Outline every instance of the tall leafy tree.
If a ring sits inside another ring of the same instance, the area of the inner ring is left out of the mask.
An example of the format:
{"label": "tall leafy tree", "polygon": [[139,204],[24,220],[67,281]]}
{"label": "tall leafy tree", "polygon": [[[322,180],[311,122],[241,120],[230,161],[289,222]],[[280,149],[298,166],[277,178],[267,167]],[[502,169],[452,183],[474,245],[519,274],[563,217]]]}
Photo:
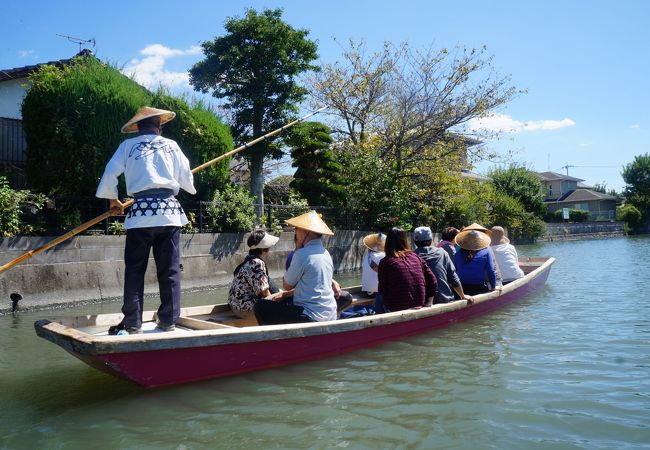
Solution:
{"label": "tall leafy tree", "polygon": [[[408,44],[396,45],[387,42],[380,51],[368,55],[364,43],[351,41],[340,61],[327,65],[311,78],[311,96],[316,104],[327,104],[334,119],[332,127],[337,134],[357,145],[373,135],[380,137],[383,143],[378,149],[381,157],[390,158],[398,171],[422,164],[425,159],[442,159],[450,152],[462,150],[466,143],[461,135],[465,132],[475,136],[477,127],[470,127],[471,120],[480,118],[511,100],[522,92],[510,84],[510,77],[498,75],[492,65],[492,57],[486,54],[486,49],[444,48],[436,51],[432,49],[414,50]],[[440,152],[424,152],[438,145]]]}
{"label": "tall leafy tree", "polygon": [[544,203],[544,191],[542,186],[540,177],[534,172],[521,165],[513,164],[506,168],[498,168],[491,171],[488,174],[497,191],[509,196],[519,201],[527,212],[531,213],[540,218],[545,216],[546,212],[546,207]]}
{"label": "tall leafy tree", "polygon": [[[310,63],[318,57],[316,43],[307,38],[308,30],[294,28],[282,20],[282,9],[266,9],[260,13],[250,8],[244,17],[229,18],[225,23],[226,34],[201,44],[206,58],[194,65],[190,71],[190,82],[196,90],[206,93],[211,92],[214,97],[225,100],[223,105],[232,115],[231,119],[235,137],[242,143],[280,126],[291,116],[297,112],[298,106],[308,92],[296,82],[297,76],[306,71],[318,69]],[[262,142],[247,152],[251,173],[251,193],[255,196],[257,204],[256,214],[261,217],[263,205],[263,162],[266,157],[277,158],[281,156],[280,146]]]}
{"label": "tall leafy tree", "polygon": [[342,166],[336,160],[334,154],[329,148],[334,139],[330,136],[331,130],[326,125],[316,122],[305,122],[294,126],[291,130],[287,143],[291,148],[292,165],[297,168],[291,186],[297,190],[312,205],[330,205],[341,204],[345,197],[345,192],[341,182],[342,178],[341,174]]}
{"label": "tall leafy tree", "polygon": [[624,195],[627,201],[638,208],[643,215],[644,221],[650,219],[650,153],[635,156],[634,160],[623,168],[622,177],[626,184]]}
{"label": "tall leafy tree", "polygon": [[[371,54],[366,52],[365,43],[351,41],[339,61],[328,65],[311,77],[311,97],[315,105],[328,104],[332,130],[338,140],[337,157],[345,166],[349,192],[358,187],[349,200],[364,212],[364,218],[376,217],[377,223],[431,223],[444,227],[449,219],[464,221],[473,208],[456,201],[460,194],[456,188],[461,169],[471,166],[472,161],[484,155],[485,149],[476,138],[489,133],[476,133],[476,120],[505,104],[522,92],[511,85],[509,76],[500,76],[493,68],[492,59],[484,49],[413,49],[406,44],[385,43],[382,49]],[[374,169],[374,179],[366,179],[370,167]],[[361,165],[354,163],[362,158],[365,163]],[[454,209],[463,212],[456,215]]]}

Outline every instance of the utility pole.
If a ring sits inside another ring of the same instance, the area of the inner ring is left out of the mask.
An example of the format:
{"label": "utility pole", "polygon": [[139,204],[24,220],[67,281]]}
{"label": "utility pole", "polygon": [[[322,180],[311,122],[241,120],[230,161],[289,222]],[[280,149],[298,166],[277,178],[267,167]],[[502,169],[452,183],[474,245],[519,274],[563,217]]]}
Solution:
{"label": "utility pole", "polygon": [[578,167],[573,165],[568,165],[568,162],[566,165],[561,167],[562,168],[566,169],[566,175],[569,176],[569,168]]}

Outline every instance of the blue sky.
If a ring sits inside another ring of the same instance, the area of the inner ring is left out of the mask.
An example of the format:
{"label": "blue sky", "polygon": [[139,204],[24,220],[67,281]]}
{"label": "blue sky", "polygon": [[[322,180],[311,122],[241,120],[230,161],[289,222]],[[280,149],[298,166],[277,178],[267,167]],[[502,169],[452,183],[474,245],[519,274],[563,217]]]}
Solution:
{"label": "blue sky", "polygon": [[[539,171],[551,170],[566,173],[565,165],[570,165],[569,174],[584,179],[590,184],[606,182],[609,188],[622,189],[621,167],[637,155],[649,152],[650,124],[650,91],[647,87],[650,71],[650,56],[647,46],[650,42],[650,2],[641,0],[603,1],[596,0],[532,1],[351,1],[329,0],[325,2],[287,1],[178,1],[136,2],[114,1],[100,3],[63,0],[54,2],[26,1],[4,3],[0,24],[0,68],[5,69],[71,57],[79,46],[56,35],[60,34],[96,40],[95,53],[101,59],[134,72],[142,82],[150,85],[167,84],[177,91],[188,89],[186,71],[203,57],[197,46],[222,34],[226,17],[243,15],[247,6],[257,9],[283,7],[285,20],[293,26],[310,30],[310,38],[318,41],[321,63],[333,62],[340,57],[341,47],[333,40],[364,39],[369,48],[379,48],[383,41],[408,42],[415,47],[487,46],[498,72],[511,75],[513,84],[528,91],[497,112],[488,126],[510,130],[497,141],[487,142],[488,148],[501,152],[514,151],[514,159]],[[491,165],[482,162],[477,169],[485,172]]]}

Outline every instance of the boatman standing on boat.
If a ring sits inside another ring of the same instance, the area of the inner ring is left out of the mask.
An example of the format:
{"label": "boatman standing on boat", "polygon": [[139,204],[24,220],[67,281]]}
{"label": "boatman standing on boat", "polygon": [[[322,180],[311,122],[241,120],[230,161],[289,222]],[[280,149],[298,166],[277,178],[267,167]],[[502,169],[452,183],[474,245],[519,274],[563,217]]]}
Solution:
{"label": "boatman standing on boat", "polygon": [[350,296],[344,291],[334,292],[335,288],[341,290],[337,283],[333,283],[333,263],[330,255],[323,245],[322,236],[334,234],[314,210],[302,215],[286,220],[286,223],[295,227],[296,241],[296,248],[289,267],[284,275],[283,287],[286,292],[293,290],[293,299],[291,303],[284,301],[279,297],[275,300],[260,300],[255,303],[254,311],[259,324],[264,325],[336,320],[337,316],[337,305],[336,296]]}
{"label": "boatman standing on boat", "polygon": [[118,198],[118,176],[124,173],[128,195],[136,199],[128,211],[124,224],[127,231],[125,253],[124,303],[122,309],[124,317],[121,323],[109,328],[109,334],[140,333],[142,324],[144,277],[152,247],[157,273],[161,303],[157,313],[158,323],[156,328],[162,331],[172,331],[180,313],[180,228],[189,222],[176,196],[181,188],[191,194],[196,194],[189,162],[176,142],[161,136],[161,126],[175,118],[175,112],[143,106],[121,129],[122,133],[137,133],[137,135],[122,142],[107,165],[98,187],[96,197],[109,199],[111,209],[124,210],[123,204]]}

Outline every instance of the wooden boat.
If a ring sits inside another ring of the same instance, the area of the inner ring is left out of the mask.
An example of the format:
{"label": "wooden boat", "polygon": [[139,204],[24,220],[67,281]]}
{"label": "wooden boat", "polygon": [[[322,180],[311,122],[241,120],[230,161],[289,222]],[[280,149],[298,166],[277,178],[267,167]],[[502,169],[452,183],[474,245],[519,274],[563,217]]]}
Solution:
{"label": "wooden boat", "polygon": [[[144,312],[143,334],[110,337],[105,330],[121,320],[122,314],[109,314],[80,316],[61,321],[40,320],[35,323],[36,334],[58,345],[91,366],[146,387],[176,384],[264,369],[337,354],[428,331],[487,313],[522,298],[544,284],[555,258],[522,258],[520,264],[526,276],[504,286],[502,290],[476,296],[473,305],[464,300],[415,309],[325,322],[264,326],[254,325],[232,315],[227,304],[183,308],[174,332],[160,332],[155,330],[155,311]],[[364,302],[356,299],[355,304]]]}

